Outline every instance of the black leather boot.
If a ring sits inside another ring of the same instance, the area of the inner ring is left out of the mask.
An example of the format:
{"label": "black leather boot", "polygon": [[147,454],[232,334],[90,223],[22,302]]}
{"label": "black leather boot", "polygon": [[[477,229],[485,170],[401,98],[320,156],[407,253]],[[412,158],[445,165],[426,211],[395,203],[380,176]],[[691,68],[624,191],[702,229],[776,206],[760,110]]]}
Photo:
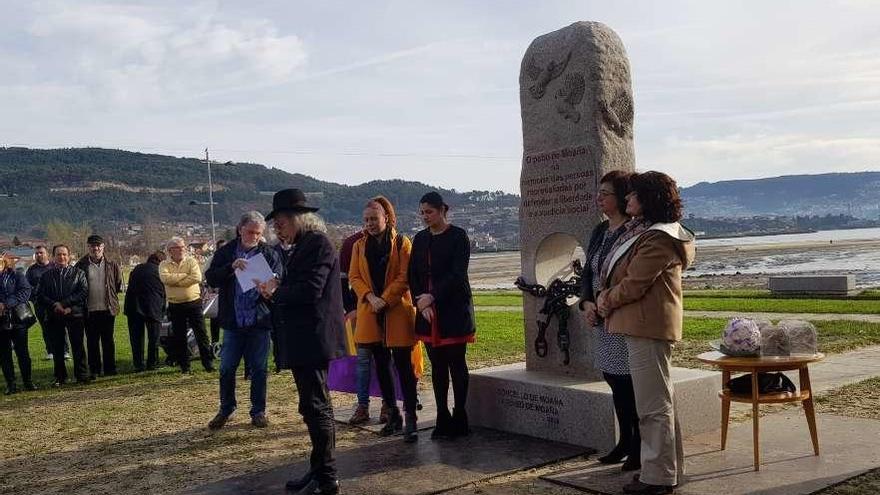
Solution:
{"label": "black leather boot", "polygon": [[388,421],[379,432],[379,436],[390,436],[400,432],[403,427],[403,419],[397,406],[390,409],[389,414]]}
{"label": "black leather boot", "polygon": [[431,440],[446,439],[451,437],[452,418],[447,410],[438,410],[435,426],[430,436]]}
{"label": "black leather boot", "polygon": [[468,436],[470,433],[468,418],[465,408],[455,408],[452,417],[451,436],[455,437]]}

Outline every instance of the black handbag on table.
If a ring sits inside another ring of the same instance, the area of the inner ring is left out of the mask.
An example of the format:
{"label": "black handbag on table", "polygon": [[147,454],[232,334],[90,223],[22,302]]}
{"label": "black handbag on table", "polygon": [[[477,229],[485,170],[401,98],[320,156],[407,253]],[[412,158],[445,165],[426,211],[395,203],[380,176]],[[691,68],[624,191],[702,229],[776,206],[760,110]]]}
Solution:
{"label": "black handbag on table", "polygon": [[[796,391],[796,386],[787,376],[780,372],[758,372],[758,388],[759,394],[778,393],[786,392],[793,393]],[[750,373],[728,380],[727,387],[731,393],[738,394],[751,394],[752,390],[752,378]]]}

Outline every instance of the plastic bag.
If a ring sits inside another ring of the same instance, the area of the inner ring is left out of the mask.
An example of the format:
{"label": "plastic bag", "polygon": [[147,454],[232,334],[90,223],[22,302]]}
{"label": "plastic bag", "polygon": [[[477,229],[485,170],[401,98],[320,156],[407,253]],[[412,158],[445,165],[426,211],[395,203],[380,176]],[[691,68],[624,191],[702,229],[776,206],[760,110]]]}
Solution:
{"label": "plastic bag", "polygon": [[773,356],[788,356],[791,352],[791,346],[789,337],[783,328],[773,325],[769,324],[761,326],[762,346],[762,355]]}
{"label": "plastic bag", "polygon": [[817,332],[815,326],[808,321],[798,320],[782,320],[776,326],[783,330],[788,338],[790,345],[790,354],[815,354],[817,351]]}

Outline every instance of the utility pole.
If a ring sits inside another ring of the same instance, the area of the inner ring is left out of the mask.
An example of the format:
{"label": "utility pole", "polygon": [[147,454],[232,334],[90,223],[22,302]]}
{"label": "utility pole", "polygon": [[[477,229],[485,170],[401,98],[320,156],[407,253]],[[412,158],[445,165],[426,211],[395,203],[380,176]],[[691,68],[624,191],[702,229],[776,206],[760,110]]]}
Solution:
{"label": "utility pole", "polygon": [[211,161],[210,163],[208,148],[205,148],[205,160],[208,172],[209,198],[209,204],[212,239],[212,244],[211,249],[214,249],[216,245],[216,235],[215,224],[214,209],[213,192],[211,168]]}

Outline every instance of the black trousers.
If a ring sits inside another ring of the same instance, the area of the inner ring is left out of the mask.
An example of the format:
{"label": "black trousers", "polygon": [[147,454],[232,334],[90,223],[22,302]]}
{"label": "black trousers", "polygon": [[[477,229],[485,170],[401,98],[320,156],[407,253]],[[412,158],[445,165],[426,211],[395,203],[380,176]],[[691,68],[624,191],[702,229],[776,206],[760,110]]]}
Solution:
{"label": "black trousers", "polygon": [[332,405],[327,383],[328,365],[321,366],[295,366],[292,371],[299,398],[299,411],[308,430],[312,446],[310,458],[310,471],[314,477],[321,485],[336,480],[336,467],[333,451],[335,447],[335,430]]}
{"label": "black trousers", "polygon": [[173,303],[168,305],[168,310],[172,325],[171,346],[174,361],[180,364],[182,370],[187,372],[190,368],[190,352],[187,342],[187,327],[192,328],[197,342],[201,361],[206,370],[213,369],[213,355],[206,332],[204,317],[202,311],[202,303],[201,298],[191,302],[183,303]]}
{"label": "black trousers", "polygon": [[116,374],[114,326],[116,317],[109,311],[89,311],[85,320],[85,329],[87,342],[89,370],[93,376],[102,373],[109,375]]}
{"label": "black trousers", "polygon": [[23,383],[27,384],[32,382],[31,374],[32,366],[28,348],[28,328],[15,328],[10,330],[0,330],[0,366],[2,366],[2,372],[7,384],[14,384],[16,380],[15,376],[12,350],[13,346],[18,360],[19,367],[22,377]]}
{"label": "black trousers", "polygon": [[214,343],[220,342],[220,331],[221,329],[218,318],[210,318],[210,330],[211,342]]}
{"label": "black trousers", "polygon": [[73,359],[73,369],[75,378],[79,381],[87,380],[89,373],[84,345],[84,320],[80,317],[61,317],[51,316],[48,321],[51,346],[51,351],[53,355],[55,379],[64,383],[68,378],[64,355],[65,340],[68,338]]}
{"label": "black trousers", "polygon": [[611,388],[614,407],[620,430],[619,440],[615,450],[619,452],[626,452],[629,459],[640,460],[640,443],[639,420],[637,412],[632,379],[631,375],[622,375],[603,373],[603,377]]}
{"label": "black trousers", "polygon": [[463,343],[435,347],[425,343],[425,345],[432,367],[432,382],[438,415],[449,416],[447,401],[450,377],[452,381],[455,408],[463,412],[466,408],[469,380],[469,372],[465,358],[467,345]]}
{"label": "black trousers", "polygon": [[135,313],[127,316],[130,341],[132,352],[133,367],[137,371],[142,371],[145,369],[144,364],[144,339],[145,333],[147,338],[146,361],[146,369],[156,369],[158,362],[158,340],[161,327],[161,322],[143,316]]}
{"label": "black trousers", "polygon": [[384,403],[390,405],[397,405],[396,396],[390,366],[392,358],[397,372],[404,401],[404,409],[408,412],[414,413],[416,409],[416,381],[411,362],[412,347],[400,347],[388,348],[379,343],[365,345],[372,353],[379,383]]}
{"label": "black trousers", "polygon": [[[34,313],[40,325],[47,355],[48,354],[52,354],[51,347],[51,339],[49,329],[49,314],[50,310],[41,305],[42,304],[33,304],[34,309]],[[65,354],[69,353],[70,349],[66,339],[64,349]]]}

